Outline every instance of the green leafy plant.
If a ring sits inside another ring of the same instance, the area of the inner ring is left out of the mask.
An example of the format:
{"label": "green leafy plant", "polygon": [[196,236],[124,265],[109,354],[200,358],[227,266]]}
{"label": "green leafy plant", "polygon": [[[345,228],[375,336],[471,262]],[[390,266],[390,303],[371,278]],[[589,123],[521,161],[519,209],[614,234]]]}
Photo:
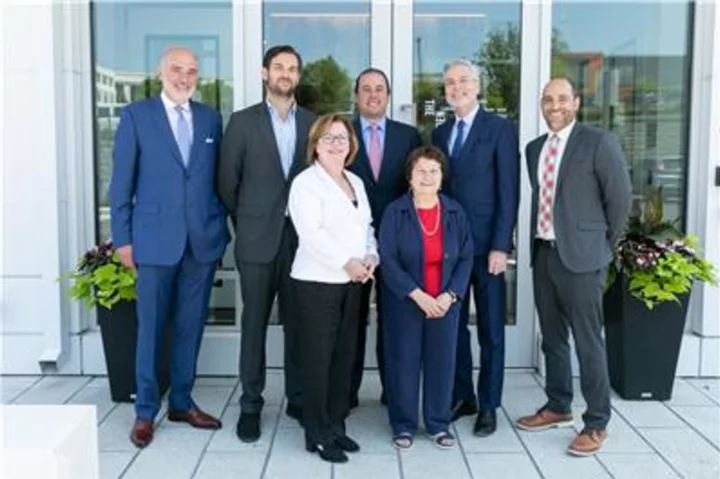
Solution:
{"label": "green leafy plant", "polygon": [[71,285],[69,291],[69,297],[83,302],[88,309],[99,305],[110,309],[120,300],[136,300],[136,294],[135,286],[136,280],[136,271],[121,264],[120,259],[111,242],[106,243],[96,246],[85,252],[79,261],[75,269],[70,275]]}
{"label": "green leafy plant", "polygon": [[663,221],[663,202],[661,189],[654,189],[648,195],[638,210],[631,215],[627,230],[616,248],[614,260],[611,264],[608,277],[608,287],[613,284],[619,274],[623,274],[629,278],[629,289],[632,296],[643,302],[649,310],[658,304],[667,301],[680,302],[678,296],[688,292],[697,279],[717,286],[717,268],[701,256],[698,246],[699,238],[693,235],[685,236],[677,227],[676,222]]}

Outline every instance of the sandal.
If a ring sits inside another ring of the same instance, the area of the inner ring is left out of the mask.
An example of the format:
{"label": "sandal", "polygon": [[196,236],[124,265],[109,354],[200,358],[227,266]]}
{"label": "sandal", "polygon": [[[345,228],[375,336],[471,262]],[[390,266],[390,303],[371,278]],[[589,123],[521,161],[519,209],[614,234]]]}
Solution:
{"label": "sandal", "polygon": [[454,449],[456,445],[456,441],[453,435],[448,432],[441,432],[430,436],[435,446],[441,449],[446,450]]}
{"label": "sandal", "polygon": [[393,443],[394,447],[398,450],[406,450],[411,448],[413,444],[413,436],[408,433],[401,433],[393,436]]}

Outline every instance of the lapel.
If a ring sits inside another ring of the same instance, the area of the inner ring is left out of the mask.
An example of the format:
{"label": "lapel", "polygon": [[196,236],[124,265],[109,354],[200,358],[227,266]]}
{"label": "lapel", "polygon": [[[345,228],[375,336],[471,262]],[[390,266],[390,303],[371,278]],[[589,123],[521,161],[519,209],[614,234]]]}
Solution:
{"label": "lapel", "polygon": [[439,145],[437,145],[449,160],[450,158],[450,153],[448,145],[449,140],[452,130],[454,123],[454,119],[448,119],[439,127],[438,132],[438,137]]}
{"label": "lapel", "polygon": [[162,100],[158,94],[154,99],[152,104],[155,118],[155,122],[159,130],[175,159],[183,169],[185,168],[179,148],[171,127],[169,119]]}
{"label": "lapel", "polygon": [[570,164],[574,161],[574,154],[578,146],[582,140],[582,127],[579,123],[575,123],[568,139],[568,142],[564,151],[559,170],[558,175],[555,197],[556,197],[560,194],[565,177]]}
{"label": "lapel", "polygon": [[480,140],[487,129],[483,128],[482,125],[486,119],[485,114],[481,106],[479,107],[475,117],[468,133],[468,135],[460,151],[459,166],[461,167],[464,162],[463,157],[473,150],[473,145]]}
{"label": "lapel", "polygon": [[[360,214],[360,206],[356,207],[353,205],[351,200],[337,183],[333,179],[322,166],[319,162],[314,162],[313,167],[321,183],[325,184],[325,187],[337,198],[337,202],[332,204],[339,205],[343,205],[344,210],[349,210],[349,214],[357,216]],[[357,186],[347,175],[347,179],[353,190],[357,201],[360,201],[359,193],[357,190]]]}
{"label": "lapel", "polygon": [[275,137],[269,110],[267,105],[264,100],[262,103],[258,104],[256,110],[258,117],[257,125],[268,150],[273,157],[272,159],[277,172],[285,182],[285,177],[281,162],[280,155]]}
{"label": "lapel", "polygon": [[198,153],[204,142],[204,132],[201,127],[204,123],[204,119],[202,111],[195,102],[191,100],[189,104],[192,116],[192,124],[193,136],[188,167],[189,169],[200,166],[199,156]]}
{"label": "lapel", "polygon": [[362,130],[362,124],[359,116],[353,121],[353,125],[359,146],[356,161],[358,162],[358,166],[361,171],[361,178],[367,178],[374,185],[376,182],[369,162],[369,158],[367,154],[367,148],[364,139],[364,134]]}
{"label": "lapel", "polygon": [[[385,129],[383,143],[383,153],[380,170],[377,183],[381,183],[384,179],[388,177],[391,166],[388,160],[391,158],[395,158],[400,155],[395,155],[394,147],[397,143],[392,140],[395,139],[397,134],[396,127],[390,119],[386,117],[385,125]],[[368,168],[369,166],[369,159],[368,161]],[[371,177],[375,178],[371,174]],[[371,168],[370,171],[372,173]]]}
{"label": "lapel", "polygon": [[306,155],[307,140],[309,136],[309,131],[312,124],[312,120],[300,106],[297,105],[295,115],[296,139],[293,161],[290,168],[287,180],[288,181],[292,180],[296,174],[300,171],[305,163]]}
{"label": "lapel", "polygon": [[544,134],[539,137],[535,141],[533,145],[532,151],[530,151],[530,154],[528,166],[528,170],[531,181],[531,185],[536,188],[539,183],[538,172],[540,157],[542,150],[543,146],[547,140],[549,134]]}

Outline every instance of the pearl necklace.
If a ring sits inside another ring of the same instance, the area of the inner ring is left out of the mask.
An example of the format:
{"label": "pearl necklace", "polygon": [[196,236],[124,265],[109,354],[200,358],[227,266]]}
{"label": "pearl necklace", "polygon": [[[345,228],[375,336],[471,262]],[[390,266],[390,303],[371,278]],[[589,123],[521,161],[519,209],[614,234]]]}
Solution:
{"label": "pearl necklace", "polygon": [[437,212],[435,224],[432,230],[427,230],[424,225],[422,219],[421,219],[418,211],[418,207],[415,208],[416,213],[421,229],[426,236],[432,236],[436,234],[439,228],[441,215],[440,208],[440,201],[438,201],[434,209],[437,209]]}

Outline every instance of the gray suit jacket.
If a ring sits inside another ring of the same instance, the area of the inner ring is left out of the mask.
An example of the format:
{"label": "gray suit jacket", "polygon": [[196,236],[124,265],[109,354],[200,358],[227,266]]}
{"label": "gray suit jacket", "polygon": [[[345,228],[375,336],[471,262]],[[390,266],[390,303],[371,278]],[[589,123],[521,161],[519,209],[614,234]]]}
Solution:
{"label": "gray suit jacket", "polygon": [[[612,258],[612,252],[625,227],[631,205],[631,184],[623,153],[617,139],[610,133],[600,129],[576,123],[572,130],[565,149],[558,174],[553,214],[558,253],[565,267],[576,274],[594,271],[606,266]],[[536,235],[539,189],[537,174],[541,151],[548,135],[544,134],[531,142],[526,146],[526,155],[532,191],[531,238],[531,264],[534,263],[535,252],[534,239]]]}
{"label": "gray suit jacket", "polygon": [[270,116],[265,101],[232,114],[223,138],[217,177],[218,194],[229,214],[235,228],[235,261],[259,263],[269,262],[276,256],[280,243],[285,222],[289,188],[293,178],[306,166],[306,150],[309,131],[316,116],[298,105],[296,113],[296,147],[293,161],[287,180],[284,175]]}

